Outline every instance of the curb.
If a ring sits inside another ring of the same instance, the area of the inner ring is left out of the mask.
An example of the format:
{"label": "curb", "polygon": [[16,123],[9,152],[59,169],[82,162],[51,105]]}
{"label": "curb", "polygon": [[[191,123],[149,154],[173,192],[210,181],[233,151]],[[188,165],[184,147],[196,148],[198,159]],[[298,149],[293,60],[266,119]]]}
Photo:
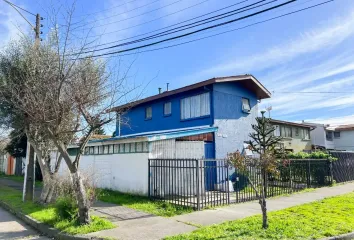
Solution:
{"label": "curb", "polygon": [[349,240],[354,239],[354,232],[352,232],[350,233],[344,234],[332,237],[324,238],[320,240]]}
{"label": "curb", "polygon": [[71,235],[64,233],[63,233],[56,229],[38,221],[35,219],[16,210],[6,203],[1,201],[0,202],[0,207],[1,207],[10,212],[18,218],[35,229],[42,234],[55,239],[62,240],[104,240],[101,238],[94,237],[90,237],[79,235]]}

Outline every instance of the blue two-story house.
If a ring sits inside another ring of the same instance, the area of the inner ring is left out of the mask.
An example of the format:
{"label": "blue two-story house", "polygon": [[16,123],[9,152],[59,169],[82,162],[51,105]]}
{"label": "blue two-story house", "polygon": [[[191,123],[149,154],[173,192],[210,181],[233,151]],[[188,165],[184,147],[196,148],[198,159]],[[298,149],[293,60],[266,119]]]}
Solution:
{"label": "blue two-story house", "polygon": [[[177,89],[168,91],[111,109],[118,115],[115,136],[110,138],[89,141],[85,149],[85,153],[80,162],[80,169],[94,175],[97,180],[97,187],[113,189],[118,191],[142,194],[174,195],[170,184],[176,183],[173,176],[180,176],[175,189],[179,189],[178,195],[195,195],[197,188],[196,178],[191,179],[192,173],[191,167],[196,167],[197,161],[188,161],[189,170],[185,170],[184,165],[186,161],[176,161],[170,159],[224,159],[228,153],[238,150],[242,151],[248,145],[244,142],[249,140],[249,134],[252,130],[251,125],[256,123],[256,118],[258,114],[258,102],[262,99],[269,98],[271,94],[253,75],[242,75],[226,77],[214,78]],[[216,161],[205,161],[205,166],[213,166],[200,173],[205,184],[200,185],[199,191],[206,191],[216,189],[215,184],[221,182],[225,179],[225,172],[218,173],[216,169]],[[171,178],[169,170],[160,170],[166,164],[175,170]],[[152,182],[167,182],[166,188],[158,186]],[[181,188],[186,183],[189,187],[191,182],[193,186],[189,191]],[[76,144],[70,148],[77,149]],[[168,161],[156,160],[160,159]]]}
{"label": "blue two-story house", "polygon": [[[272,95],[253,75],[240,75],[234,76],[214,78],[173,90],[168,90],[158,94],[130,103],[114,108],[118,116],[116,131],[116,139],[121,139],[135,137],[148,137],[149,141],[154,141],[170,139],[174,139],[177,141],[204,141],[204,158],[224,158],[227,153],[238,150],[242,151],[245,145],[245,141],[249,140],[249,134],[252,130],[251,125],[255,123],[255,119],[258,113],[258,102],[262,99],[268,98]],[[172,154],[164,153],[163,157],[169,156],[173,158],[177,156],[186,156],[182,153],[178,154]],[[166,151],[175,152],[170,146],[166,146]],[[164,144],[159,146],[164,149]],[[189,153],[188,157],[192,157]]]}

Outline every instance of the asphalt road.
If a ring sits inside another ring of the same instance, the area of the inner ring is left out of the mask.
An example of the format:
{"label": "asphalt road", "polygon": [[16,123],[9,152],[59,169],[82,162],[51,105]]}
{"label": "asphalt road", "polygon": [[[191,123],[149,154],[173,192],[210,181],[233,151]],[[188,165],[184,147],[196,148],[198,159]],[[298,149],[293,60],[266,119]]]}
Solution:
{"label": "asphalt road", "polygon": [[0,207],[0,239],[3,240],[11,240],[13,239],[20,240],[24,239],[29,240],[49,240],[50,238],[44,236],[40,236],[39,233],[34,230],[29,226],[24,223],[18,219],[10,213]]}

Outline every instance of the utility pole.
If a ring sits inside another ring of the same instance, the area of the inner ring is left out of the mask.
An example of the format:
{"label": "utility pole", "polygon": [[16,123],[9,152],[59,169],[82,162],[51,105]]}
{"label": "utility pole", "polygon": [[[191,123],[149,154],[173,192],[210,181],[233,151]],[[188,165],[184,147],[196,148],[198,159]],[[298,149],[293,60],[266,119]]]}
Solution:
{"label": "utility pole", "polygon": [[[30,144],[28,140],[27,142],[26,163],[24,182],[23,189],[23,201],[32,201],[34,200],[35,180],[35,163],[36,155],[34,151],[34,149]],[[34,28],[35,34],[35,46],[37,50],[39,50],[40,40],[41,42],[40,35],[41,34],[40,27],[42,26],[40,23],[41,19],[40,14],[36,14],[36,23]]]}

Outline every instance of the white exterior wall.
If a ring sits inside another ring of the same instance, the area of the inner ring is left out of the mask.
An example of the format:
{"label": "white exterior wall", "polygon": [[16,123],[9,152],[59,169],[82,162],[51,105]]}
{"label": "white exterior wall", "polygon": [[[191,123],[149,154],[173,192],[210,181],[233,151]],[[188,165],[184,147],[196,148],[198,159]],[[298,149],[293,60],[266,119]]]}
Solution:
{"label": "white exterior wall", "polygon": [[326,134],[324,126],[321,124],[316,124],[318,125],[313,124],[316,128],[310,132],[311,140],[312,144],[315,145],[321,146],[325,147],[326,145]]}
{"label": "white exterior wall", "polygon": [[[118,191],[143,195],[148,195],[148,153],[128,153],[126,154],[117,154],[95,155],[83,155],[81,159],[79,168],[82,173],[88,176],[93,180],[96,187],[101,188],[106,188]],[[64,174],[69,172],[66,164],[63,162],[60,168],[60,173]]]}
{"label": "white exterior wall", "polygon": [[333,138],[334,146],[336,150],[343,150],[350,151],[354,151],[354,132],[353,130],[351,131],[340,131],[340,138]]}
{"label": "white exterior wall", "polygon": [[6,154],[2,154],[0,157],[0,173],[6,174],[7,170],[7,164],[8,162]]}

